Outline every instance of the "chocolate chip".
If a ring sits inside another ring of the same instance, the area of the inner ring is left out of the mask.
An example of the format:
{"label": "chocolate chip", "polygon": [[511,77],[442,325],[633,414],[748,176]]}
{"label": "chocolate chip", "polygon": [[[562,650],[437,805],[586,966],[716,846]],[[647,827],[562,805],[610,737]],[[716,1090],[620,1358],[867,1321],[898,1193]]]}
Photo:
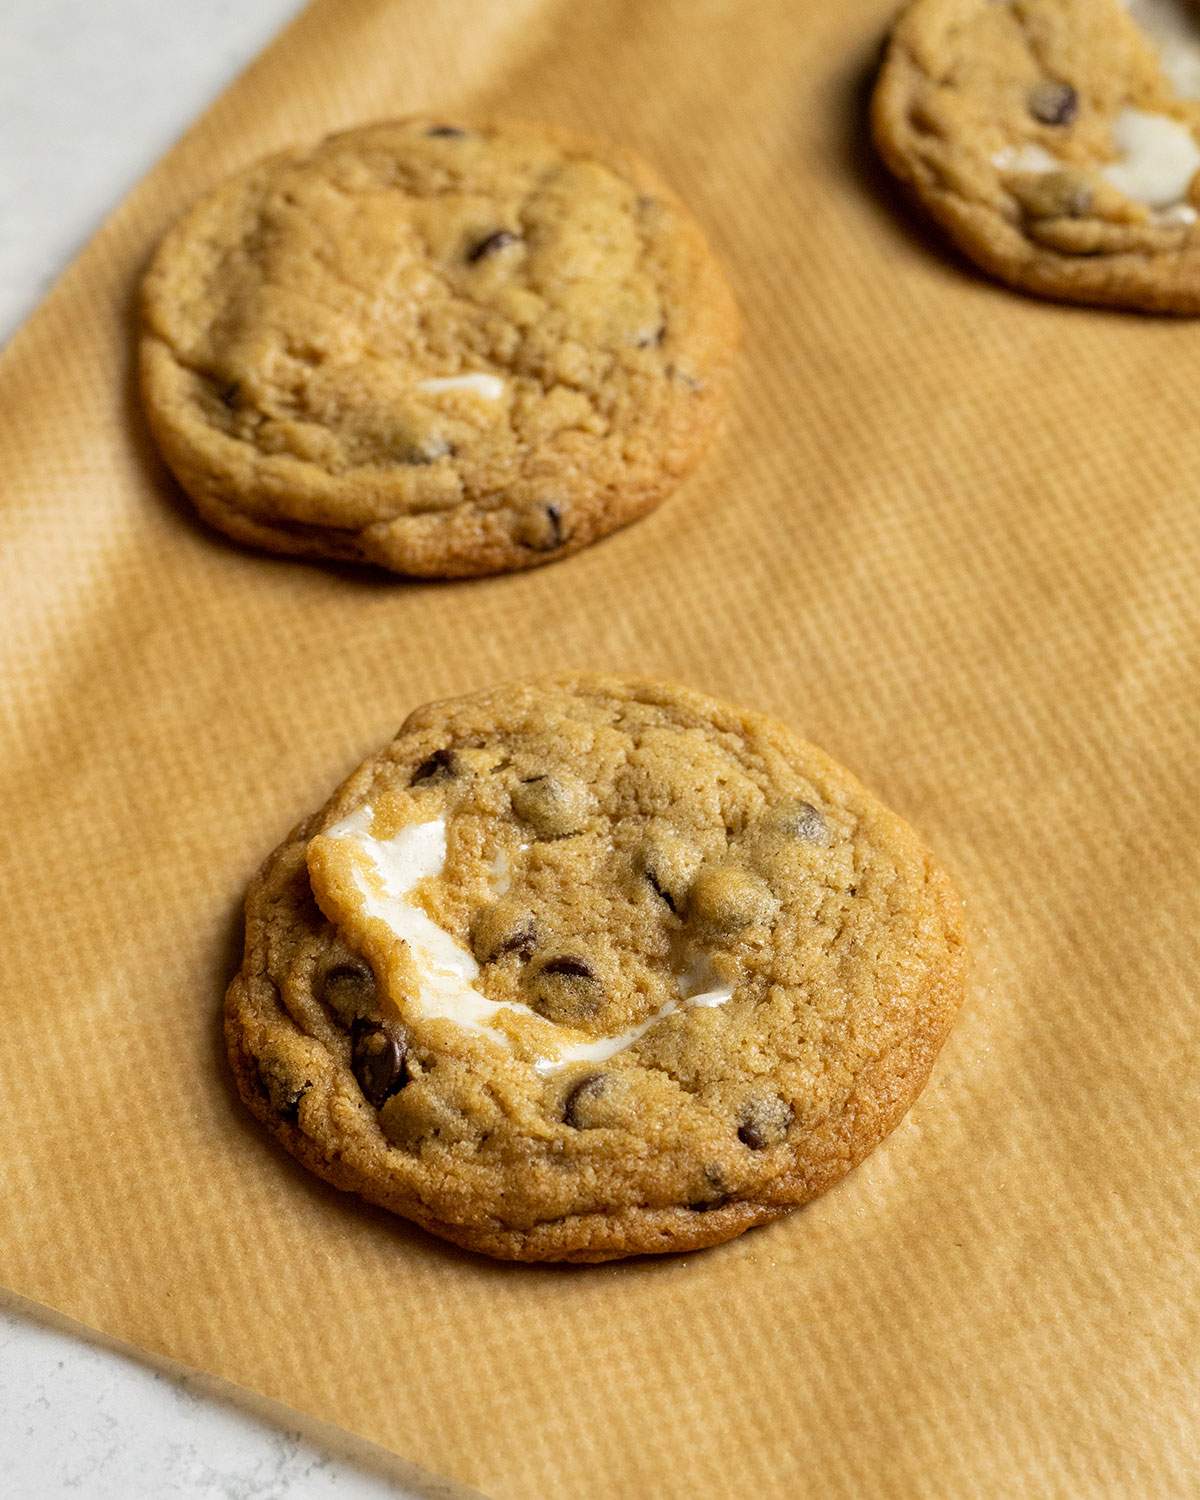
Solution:
{"label": "chocolate chip", "polygon": [[514,814],[533,829],[540,839],[553,839],[567,837],[581,832],[586,826],[593,801],[586,786],[577,778],[566,773],[555,775],[546,774],[524,779],[511,790],[510,799]]}
{"label": "chocolate chip", "polygon": [[531,1004],[543,1017],[559,1025],[579,1025],[595,1015],[604,997],[604,990],[596,971],[588,961],[574,955],[560,955],[547,960],[530,976]]}
{"label": "chocolate chip", "polygon": [[325,972],[319,983],[320,998],[344,1026],[350,1026],[359,1016],[372,1011],[376,998],[376,988],[373,972],[364,962],[342,962],[334,965]]}
{"label": "chocolate chip", "polygon": [[279,1065],[259,1059],[256,1064],[254,1075],[260,1095],[266,1100],[271,1109],[280,1120],[293,1124],[298,1123],[299,1106],[302,1099],[312,1086],[311,1080],[297,1086]]}
{"label": "chocolate chip", "polygon": [[427,137],[460,138],[467,136],[467,131],[459,127],[445,124],[438,124],[427,129],[425,133]]}
{"label": "chocolate chip", "polygon": [[1017,177],[1011,181],[1011,190],[1018,201],[1025,217],[1035,220],[1065,217],[1082,217],[1091,211],[1093,200],[1092,185],[1072,171],[1064,170],[1035,173]]}
{"label": "chocolate chip", "polygon": [[545,508],[546,517],[551,533],[551,548],[561,545],[563,538],[562,513],[559,507],[553,504],[547,504]]}
{"label": "chocolate chip", "polygon": [[537,927],[531,916],[525,925],[520,928],[506,939],[497,951],[497,955],[502,953],[511,952],[524,960],[531,957],[537,946]]}
{"label": "chocolate chip", "polygon": [[787,1102],[777,1095],[767,1095],[750,1101],[745,1108],[737,1133],[740,1141],[752,1150],[761,1150],[782,1142],[793,1119],[793,1110]]}
{"label": "chocolate chip", "polygon": [[534,916],[515,898],[507,897],[481,908],[473,919],[470,932],[472,949],[479,963],[490,963],[507,953],[514,953],[522,960],[528,959],[536,949],[538,933]]}
{"label": "chocolate chip", "polygon": [[468,263],[473,264],[520,240],[521,236],[513,231],[503,229],[494,232],[477,243],[467,254]]}
{"label": "chocolate chip", "polygon": [[810,842],[823,842],[827,835],[827,826],[821,813],[808,802],[800,801],[779,810],[775,821],[780,831],[791,837]]}
{"label": "chocolate chip", "polygon": [[568,539],[563,509],[558,503],[550,502],[534,507],[518,517],[514,530],[515,540],[522,546],[537,552],[551,552],[558,549]]}
{"label": "chocolate chip", "polygon": [[491,961],[506,953],[513,953],[523,960],[530,958],[537,947],[537,927],[531,916],[523,925],[503,939],[490,955]]}
{"label": "chocolate chip", "polygon": [[670,892],[661,883],[654,870],[648,868],[645,872],[645,878],[657,896],[662,899],[672,913],[677,911],[676,903]]}
{"label": "chocolate chip", "polygon": [[364,963],[339,963],[328,970],[323,979],[323,988],[326,994],[331,989],[345,984],[364,985],[373,984],[372,970]]}
{"label": "chocolate chip", "polygon": [[288,1123],[294,1124],[298,1123],[300,1102],[312,1086],[310,1083],[306,1083],[281,1104],[278,1111],[280,1119]]}
{"label": "chocolate chip", "polygon": [[688,891],[702,858],[700,850],[668,827],[658,827],[633,854],[634,869],[672,913],[679,914],[686,904]]}
{"label": "chocolate chip", "polygon": [[719,931],[733,931],[755,924],[765,924],[774,919],[779,907],[778,899],[764,880],[749,871],[731,865],[710,867],[701,871],[693,883],[688,898],[689,914],[703,924]]}
{"label": "chocolate chip", "polygon": [[826,835],[826,823],[821,813],[809,803],[801,803],[796,810],[794,820],[790,823],[789,830],[795,837],[814,842],[822,840]]}
{"label": "chocolate chip", "polygon": [[1083,217],[1091,212],[1094,200],[1093,190],[1089,184],[1079,179],[1070,178],[1069,174],[1065,174],[1069,179],[1069,185],[1063,196],[1063,209],[1068,217]]}
{"label": "chocolate chip", "polygon": [[434,752],[416,768],[412,775],[410,784],[414,784],[437,777],[454,776],[454,751],[445,747]]}
{"label": "chocolate chip", "polygon": [[544,975],[558,975],[569,978],[577,978],[593,981],[597,977],[594,970],[585,960],[572,956],[562,956],[548,960],[539,971]]}
{"label": "chocolate chip", "polygon": [[689,1210],[699,1213],[711,1211],[724,1205],[729,1201],[725,1180],[720,1168],[714,1165],[705,1165],[704,1174],[706,1188],[710,1190],[705,1196],[688,1204]]}
{"label": "chocolate chip", "polygon": [[1059,126],[1068,124],[1074,119],[1078,111],[1078,94],[1070,84],[1049,80],[1044,80],[1034,85],[1028,96],[1028,108],[1033,117],[1043,124]]}
{"label": "chocolate chip", "polygon": [[677,366],[672,364],[667,366],[665,372],[668,378],[678,381],[693,391],[698,391],[702,389],[702,381],[682,370]]}
{"label": "chocolate chip", "polygon": [[406,1045],[398,1031],[382,1022],[359,1018],[354,1021],[351,1036],[351,1068],[366,1099],[375,1108],[381,1107],[386,1100],[401,1089],[408,1079],[405,1061]]}
{"label": "chocolate chip", "polygon": [[607,1087],[607,1076],[599,1072],[587,1075],[575,1084],[568,1093],[563,1103],[562,1116],[565,1123],[577,1129],[587,1128],[586,1118],[581,1115],[581,1108],[604,1092]]}

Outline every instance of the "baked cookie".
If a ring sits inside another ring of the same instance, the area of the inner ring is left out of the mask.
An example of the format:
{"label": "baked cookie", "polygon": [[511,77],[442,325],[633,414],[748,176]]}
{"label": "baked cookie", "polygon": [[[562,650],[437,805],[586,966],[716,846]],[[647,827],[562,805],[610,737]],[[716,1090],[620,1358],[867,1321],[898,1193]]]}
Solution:
{"label": "baked cookie", "polygon": [[599,676],[519,684],[422,708],[268,859],[248,891],[245,960],[226,997],[227,1048],[243,1099],[289,1151],[320,1175],[471,1249],[507,1259],[591,1261],[714,1245],[807,1200],[834,1184],[892,1129],[921,1089],[961,1001],[964,968],[959,900],[912,830],[879,804],[849,773],[777,724],[678,687]]}
{"label": "baked cookie", "polygon": [[733,297],[694,220],[651,170],[629,151],[555,130],[515,125],[464,126],[412,119],[363,127],[267,159],[214,190],[169,231],[154,257],[142,289],[141,384],[148,420],[168,463],[205,518],[230,535],[277,551],[369,561],[408,575],[456,576],[523,568],[573,552],[652,509],[698,461],[717,423],[738,326]]}
{"label": "baked cookie", "polygon": [[895,26],[872,102],[874,139],[885,161],[968,256],[989,272],[1015,286],[1055,298],[1167,313],[1200,313],[1200,14],[1189,0],[1137,0],[1128,10],[1116,0],[914,0]]}

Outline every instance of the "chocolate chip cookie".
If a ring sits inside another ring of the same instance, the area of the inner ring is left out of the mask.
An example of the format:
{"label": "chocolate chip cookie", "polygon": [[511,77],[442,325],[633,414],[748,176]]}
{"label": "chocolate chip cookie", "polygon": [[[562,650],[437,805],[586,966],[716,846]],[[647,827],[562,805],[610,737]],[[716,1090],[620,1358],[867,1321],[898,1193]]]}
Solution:
{"label": "chocolate chip cookie", "polygon": [[1025,290],[1074,301],[1177,314],[1200,313],[1200,16],[1188,0],[1135,0],[1127,9],[1117,0],[914,0],[894,28],[872,103],[873,136],[885,161],[968,256],[997,277]]}
{"label": "chocolate chip cookie", "polygon": [[964,966],[960,906],[950,883],[913,832],[834,762],[775,723],[678,687],[601,676],[518,684],[422,708],[267,860],[248,891],[244,964],[226,996],[228,1054],[245,1104],[314,1172],[459,1244],[503,1259],[592,1261],[716,1245],[809,1199],[841,1178],[894,1127],[922,1087],[962,998]]}
{"label": "chocolate chip cookie", "polygon": [[368,561],[405,574],[455,576],[524,568],[569,554],[649,511],[696,465],[718,422],[738,321],[731,293],[693,218],[650,169],[631,152],[555,129],[411,119],[362,127],[267,159],[214,190],[169,231],[152,261],[142,291],[141,383],[148,420],[167,462],[204,517],[231,536],[278,551]]}

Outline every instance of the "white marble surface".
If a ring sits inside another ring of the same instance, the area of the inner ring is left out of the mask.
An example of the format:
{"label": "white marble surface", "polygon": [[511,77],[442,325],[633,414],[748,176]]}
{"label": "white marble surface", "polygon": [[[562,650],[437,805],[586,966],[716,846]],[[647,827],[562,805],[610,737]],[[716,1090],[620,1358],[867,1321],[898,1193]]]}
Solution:
{"label": "white marble surface", "polygon": [[75,1326],[0,1292],[0,1494],[7,1500],[77,1497],[86,1500],[189,1500],[193,1497],[218,1497],[222,1500],[417,1500],[460,1500],[465,1493],[421,1477],[383,1451],[203,1375],[121,1354]]}
{"label": "white marble surface", "polygon": [[211,100],[302,6],[297,0],[0,0],[0,339],[7,338],[114,205]]}
{"label": "white marble surface", "polygon": [[[0,0],[0,340],[7,339],[119,198],[300,5],[294,0]],[[209,1379],[128,1357],[62,1320],[0,1292],[0,1494],[7,1500],[47,1500],[76,1495],[88,1500],[171,1500],[175,1497],[220,1497],[224,1500],[382,1500],[382,1496],[439,1497],[450,1492],[415,1475],[382,1452]]]}

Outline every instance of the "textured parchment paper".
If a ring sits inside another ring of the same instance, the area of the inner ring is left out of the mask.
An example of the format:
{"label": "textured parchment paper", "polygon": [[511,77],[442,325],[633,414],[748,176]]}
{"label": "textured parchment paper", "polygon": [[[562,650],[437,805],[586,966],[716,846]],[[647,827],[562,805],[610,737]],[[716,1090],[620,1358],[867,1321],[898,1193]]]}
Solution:
{"label": "textured parchment paper", "polygon": [[[0,663],[3,1021],[0,1025],[0,1283],[107,1334],[282,1400],[495,1497],[1195,1495],[1200,1487],[1197,1004],[1200,477],[1200,325],[1053,307],[1000,290],[960,265],[910,219],[873,167],[861,130],[863,87],[890,13],[887,0],[318,0],[120,207],[0,362]],[[976,957],[972,998],[922,1100],[890,1142],[825,1200],[724,1248],[660,1263],[559,1270],[493,1265],[453,1251],[308,1179],[243,1118],[225,1078],[217,1028],[221,992],[238,953],[240,892],[265,852],[418,703],[513,676],[579,666],[670,676],[783,717],[852,767],[921,828],[957,875],[969,902]],[[721,452],[655,516],[574,559],[527,575],[468,584],[418,585],[258,555],[226,543],[196,522],[154,458],[131,393],[130,314],[137,274],[162,227],[201,189],[268,150],[373,116],[431,107],[447,117],[506,112],[615,134],[647,153],[695,207],[730,267],[748,324],[733,417]]]}

